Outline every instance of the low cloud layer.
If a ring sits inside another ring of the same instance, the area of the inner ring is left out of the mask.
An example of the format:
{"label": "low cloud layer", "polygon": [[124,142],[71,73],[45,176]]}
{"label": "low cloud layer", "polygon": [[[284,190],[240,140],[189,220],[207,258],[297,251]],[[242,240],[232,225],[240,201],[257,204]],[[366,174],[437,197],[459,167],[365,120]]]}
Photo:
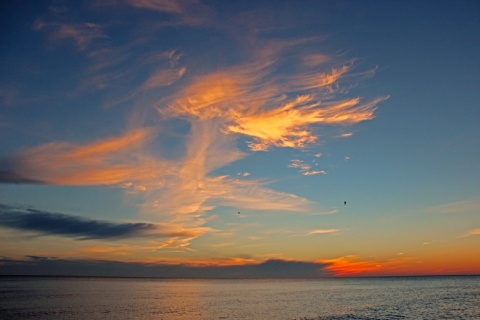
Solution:
{"label": "low cloud layer", "polygon": [[15,260],[6,258],[0,259],[0,275],[24,275],[87,276],[132,277],[190,278],[290,278],[316,278],[333,276],[325,270],[326,265],[321,263],[296,261],[270,260],[257,264],[222,266],[191,266],[183,264],[167,265],[163,264],[113,261],[95,260],[69,260],[52,257],[30,256],[25,260]]}

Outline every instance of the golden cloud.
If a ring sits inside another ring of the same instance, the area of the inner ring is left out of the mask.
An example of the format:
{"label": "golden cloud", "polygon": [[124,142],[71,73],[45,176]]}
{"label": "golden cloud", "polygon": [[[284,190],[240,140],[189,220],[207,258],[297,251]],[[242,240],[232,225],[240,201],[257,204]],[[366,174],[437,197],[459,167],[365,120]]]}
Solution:
{"label": "golden cloud", "polygon": [[316,141],[318,137],[311,130],[312,125],[350,125],[360,122],[373,119],[377,105],[389,97],[382,97],[363,103],[359,97],[341,100],[331,100],[335,89],[332,85],[337,83],[352,67],[350,64],[335,68],[328,72],[300,72],[292,76],[279,76],[272,73],[275,59],[264,63],[253,63],[204,75],[193,80],[173,97],[164,108],[165,101],[158,103],[158,110],[163,116],[202,120],[216,118],[221,119],[225,125],[223,130],[227,133],[241,134],[253,138],[248,145],[252,151],[264,151],[273,146],[280,147],[302,148]]}
{"label": "golden cloud", "polygon": [[22,151],[15,158],[14,171],[30,178],[52,184],[71,185],[116,185],[130,181],[142,180],[148,176],[151,168],[142,166],[136,156],[146,142],[154,137],[156,131],[152,129],[141,129],[128,132],[122,136],[104,139],[96,142],[84,145],[75,145],[70,143],[58,142],[50,143]]}
{"label": "golden cloud", "polygon": [[340,232],[339,231],[338,229],[317,229],[308,233],[307,235],[324,234],[328,234]]}

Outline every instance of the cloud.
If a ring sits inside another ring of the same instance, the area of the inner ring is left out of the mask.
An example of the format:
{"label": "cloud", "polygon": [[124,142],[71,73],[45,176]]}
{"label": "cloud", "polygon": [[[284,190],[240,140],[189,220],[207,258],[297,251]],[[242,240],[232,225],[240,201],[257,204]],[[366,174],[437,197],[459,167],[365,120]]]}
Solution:
{"label": "cloud", "polygon": [[164,86],[168,86],[172,84],[183,76],[187,68],[183,67],[178,69],[159,69],[148,78],[142,86],[140,90],[151,90],[160,87]]}
{"label": "cloud", "polygon": [[219,205],[231,206],[237,208],[269,210],[303,211],[308,203],[307,199],[290,194],[275,191],[264,187],[265,182],[254,180],[238,179],[227,176],[215,176],[210,174],[215,170],[242,158],[247,155],[235,147],[235,140],[233,136],[224,134],[220,131],[222,123],[215,119],[201,120],[191,120],[191,130],[186,139],[186,153],[183,159],[179,159],[169,170],[169,174],[163,178],[164,183],[157,186],[147,186],[146,201],[143,207],[146,211],[156,211],[169,212],[173,214],[180,214],[177,218],[185,221],[189,219],[188,213],[202,213]]}
{"label": "cloud", "polygon": [[336,233],[340,231],[337,229],[317,229],[312,231],[308,233],[306,234],[308,235],[323,234],[327,234]]}
{"label": "cloud", "polygon": [[219,202],[224,205],[248,209],[265,210],[272,210],[301,212],[306,210],[311,203],[305,198],[292,194],[276,191],[261,186],[266,183],[256,180],[228,180],[226,184],[223,184],[224,196]]}
{"label": "cloud", "polygon": [[290,163],[289,167],[294,168],[298,168],[302,174],[302,175],[306,176],[313,175],[324,174],[328,173],[324,170],[309,170],[311,169],[311,165],[305,164],[302,160],[296,159],[295,160],[291,160],[291,165]]}
{"label": "cloud", "polygon": [[199,235],[202,231],[197,232],[189,231],[172,231],[171,227],[150,223],[115,223],[106,221],[87,219],[79,217],[67,215],[62,213],[54,213],[30,208],[24,209],[0,204],[0,226],[18,230],[38,233],[42,235],[49,235],[69,237],[82,240],[100,239],[103,240],[113,240],[125,238],[140,237],[194,237]]}
{"label": "cloud", "polygon": [[145,143],[155,135],[155,129],[142,129],[128,132],[122,136],[115,137],[99,140],[90,144],[78,145],[62,142],[53,142],[24,150],[11,157],[4,159],[1,163],[3,169],[0,173],[0,181],[4,183],[39,183],[65,185],[118,185],[134,181],[144,180],[151,174],[153,163],[143,165],[139,153]]}
{"label": "cloud", "polygon": [[7,170],[0,170],[0,183],[4,183],[25,184],[45,184],[46,182],[39,180],[29,178],[21,175],[16,172]]}
{"label": "cloud", "polygon": [[302,148],[309,144],[313,143],[318,139],[308,128],[310,125],[317,124],[340,125],[338,124],[351,124],[362,121],[373,119],[373,113],[375,109],[375,105],[384,99],[380,99],[361,105],[359,99],[353,99],[332,103],[327,103],[323,106],[315,100],[313,95],[301,95],[296,98],[281,104],[276,108],[255,111],[240,115],[233,121],[236,123],[228,127],[229,131],[242,134],[253,137],[254,141],[250,143],[250,148],[255,151],[265,151],[271,146],[298,148]]}
{"label": "cloud", "polygon": [[266,183],[258,180],[241,180],[225,176],[210,176],[211,172],[245,156],[235,146],[233,136],[221,133],[221,123],[214,119],[191,122],[191,129],[186,138],[186,151],[183,158],[170,161],[146,153],[146,146],[156,135],[156,130],[148,128],[129,131],[121,136],[103,139],[82,145],[56,142],[25,150],[3,162],[7,169],[0,174],[1,182],[32,183],[43,183],[67,185],[105,185],[123,188],[129,193],[139,196],[142,200],[140,211],[184,230],[207,230],[201,227],[207,221],[201,216],[204,212],[221,205],[250,209],[298,211],[305,210],[309,202],[304,198],[289,194],[275,191],[264,187]]}
{"label": "cloud", "polygon": [[474,229],[470,231],[462,236],[461,237],[479,236],[480,234],[480,228],[476,229]]}
{"label": "cloud", "polygon": [[328,55],[320,53],[315,53],[313,54],[308,54],[303,57],[303,62],[306,66],[311,67],[317,67],[323,64],[325,64],[331,61],[332,57]]}
{"label": "cloud", "polygon": [[347,138],[353,136],[353,133],[351,132],[347,133],[343,133],[338,136],[342,138]]}
{"label": "cloud", "polygon": [[336,210],[325,211],[315,212],[308,214],[313,216],[317,215],[320,215],[335,214],[339,212],[339,210],[338,210],[334,209]]}
{"label": "cloud", "polygon": [[421,244],[423,245],[429,245],[444,242],[442,241],[437,240],[434,240],[430,241],[426,241]]}
{"label": "cloud", "polygon": [[34,30],[40,31],[41,30],[45,30],[49,32],[51,41],[56,43],[60,41],[68,40],[72,41],[76,45],[78,49],[83,51],[87,49],[94,41],[99,39],[108,38],[104,33],[102,28],[100,25],[93,23],[81,23],[75,24],[55,22],[46,22],[42,20],[37,20],[34,26]]}
{"label": "cloud", "polygon": [[185,11],[184,5],[188,3],[188,4],[192,4],[198,1],[193,0],[191,1],[164,0],[129,0],[128,3],[133,6],[139,8],[147,9],[175,14],[181,14]]}
{"label": "cloud", "polygon": [[[140,211],[179,230],[191,230],[194,237],[206,222],[204,213],[218,206],[231,206],[239,209],[305,211],[311,204],[304,197],[268,189],[268,181],[220,175],[218,170],[257,152],[280,148],[304,149],[318,141],[320,137],[317,128],[321,126],[347,126],[373,119],[377,107],[387,96],[365,101],[360,97],[346,97],[350,84],[364,77],[365,73],[354,73],[355,61],[313,50],[323,40],[319,37],[279,40],[258,29],[271,30],[272,26],[263,20],[228,19],[228,23],[219,20],[205,4],[195,0],[113,0],[101,6],[123,7],[122,17],[133,18],[144,10],[150,11],[145,22],[138,24],[131,21],[107,21],[105,15],[93,15],[100,23],[72,23],[51,12],[50,20],[38,19],[34,29],[47,32],[54,43],[62,41],[72,42],[85,56],[82,61],[88,64],[83,73],[73,75],[81,82],[72,97],[80,91],[105,99],[107,107],[120,106],[130,108],[125,133],[84,143],[55,141],[23,150],[0,162],[0,182],[88,186],[97,185],[122,188],[129,194],[140,198]],[[233,45],[219,49],[218,56],[229,56],[224,60],[211,62],[211,46],[202,44],[203,38],[195,42],[195,51],[189,51],[189,45],[181,46],[189,33],[182,31],[177,40],[177,29],[164,26],[179,26],[183,28],[208,27],[212,39]],[[181,151],[173,156],[159,145],[170,138],[168,130],[172,123],[183,123],[189,132],[174,133]],[[305,176],[327,173],[300,162],[291,164]],[[158,39],[165,37],[169,46],[158,52]],[[239,25],[256,29],[235,32]],[[247,143],[248,149],[241,151],[238,142]],[[81,95],[85,100],[93,96]]]}
{"label": "cloud", "polygon": [[136,8],[161,12],[170,14],[176,18],[171,24],[202,25],[207,23],[211,14],[210,9],[199,1],[195,0],[127,0],[128,4]]}
{"label": "cloud", "polygon": [[325,264],[313,262],[274,260],[246,264],[208,265],[169,264],[155,263],[126,262],[99,260],[71,260],[52,257],[30,256],[25,260],[15,260],[7,258],[0,259],[0,274],[5,275],[44,275],[67,276],[89,276],[144,277],[179,278],[237,278],[241,279],[250,278],[310,278],[331,277],[330,273],[325,270]]}
{"label": "cloud", "polygon": [[402,255],[397,255],[393,258],[385,259],[381,260],[372,258],[368,260],[352,255],[326,260],[319,260],[318,263],[323,263],[327,265],[326,270],[339,277],[346,276],[373,276],[384,275],[397,276],[401,274],[405,274],[405,270],[402,269],[405,264],[411,264],[413,258]]}
{"label": "cloud", "polygon": [[382,266],[380,262],[376,261],[361,261],[358,257],[354,256],[345,256],[343,257],[326,260],[321,260],[322,263],[328,264],[326,269],[328,270],[337,276],[346,276],[364,273],[373,272],[371,273],[378,272]]}
{"label": "cloud", "polygon": [[470,232],[469,234],[472,235],[480,235],[480,227],[479,229],[475,229]]}
{"label": "cloud", "polygon": [[183,88],[170,98],[157,104],[158,110],[164,117],[178,117],[201,120],[215,118],[222,119],[225,123],[224,132],[247,136],[253,139],[248,145],[252,151],[265,151],[272,147],[303,148],[317,141],[317,137],[310,128],[314,125],[351,125],[359,122],[373,119],[377,105],[389,97],[382,97],[366,102],[361,102],[361,98],[333,99],[333,94],[337,91],[332,85],[340,86],[339,82],[352,68],[352,64],[346,64],[327,73],[299,69],[293,74],[278,74],[278,70],[283,66],[284,60],[277,58],[286,50],[303,42],[292,43],[265,45],[264,50],[259,49],[253,53],[254,61],[205,74],[192,80]]}
{"label": "cloud", "polygon": [[308,171],[303,173],[303,175],[307,176],[311,175],[326,174],[328,173],[324,170],[311,170],[313,171]]}
{"label": "cloud", "polygon": [[480,211],[480,199],[471,199],[469,200],[461,201],[444,204],[427,208],[427,211],[431,213],[447,214],[448,213],[459,213],[476,211]]}

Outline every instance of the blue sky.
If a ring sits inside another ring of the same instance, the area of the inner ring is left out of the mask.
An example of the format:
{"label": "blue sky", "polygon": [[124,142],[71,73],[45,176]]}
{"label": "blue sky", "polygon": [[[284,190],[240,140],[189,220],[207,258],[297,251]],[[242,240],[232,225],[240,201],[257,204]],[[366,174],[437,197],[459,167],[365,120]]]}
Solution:
{"label": "blue sky", "polygon": [[480,167],[478,89],[480,77],[479,5],[472,1],[254,1],[209,1],[113,0],[100,3],[85,1],[12,2],[2,6],[0,101],[0,253],[6,264],[23,262],[56,261],[113,261],[117,263],[206,266],[259,265],[269,260],[312,264],[335,275],[478,273],[480,268],[478,245],[480,230]]}

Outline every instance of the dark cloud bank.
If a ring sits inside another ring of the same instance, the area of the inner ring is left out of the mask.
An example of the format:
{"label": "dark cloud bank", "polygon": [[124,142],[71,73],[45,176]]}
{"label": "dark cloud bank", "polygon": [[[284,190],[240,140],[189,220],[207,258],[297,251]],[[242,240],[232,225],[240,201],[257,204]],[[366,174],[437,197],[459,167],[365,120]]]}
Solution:
{"label": "dark cloud bank", "polygon": [[14,260],[6,258],[0,259],[0,275],[54,276],[88,276],[111,277],[179,278],[223,278],[228,279],[243,278],[247,279],[262,278],[316,278],[332,276],[324,269],[326,265],[317,263],[295,261],[269,260],[258,264],[238,266],[200,266],[149,264],[98,260],[70,260],[47,257],[29,256],[27,260]]}
{"label": "dark cloud bank", "polygon": [[122,238],[158,236],[162,237],[181,236],[185,234],[170,232],[163,230],[160,225],[151,223],[115,223],[107,221],[88,219],[80,217],[67,215],[62,213],[55,213],[29,208],[19,208],[6,205],[0,204],[0,227],[5,227],[25,231],[33,232],[45,235],[53,235],[70,237],[82,240],[94,239],[113,240]]}

